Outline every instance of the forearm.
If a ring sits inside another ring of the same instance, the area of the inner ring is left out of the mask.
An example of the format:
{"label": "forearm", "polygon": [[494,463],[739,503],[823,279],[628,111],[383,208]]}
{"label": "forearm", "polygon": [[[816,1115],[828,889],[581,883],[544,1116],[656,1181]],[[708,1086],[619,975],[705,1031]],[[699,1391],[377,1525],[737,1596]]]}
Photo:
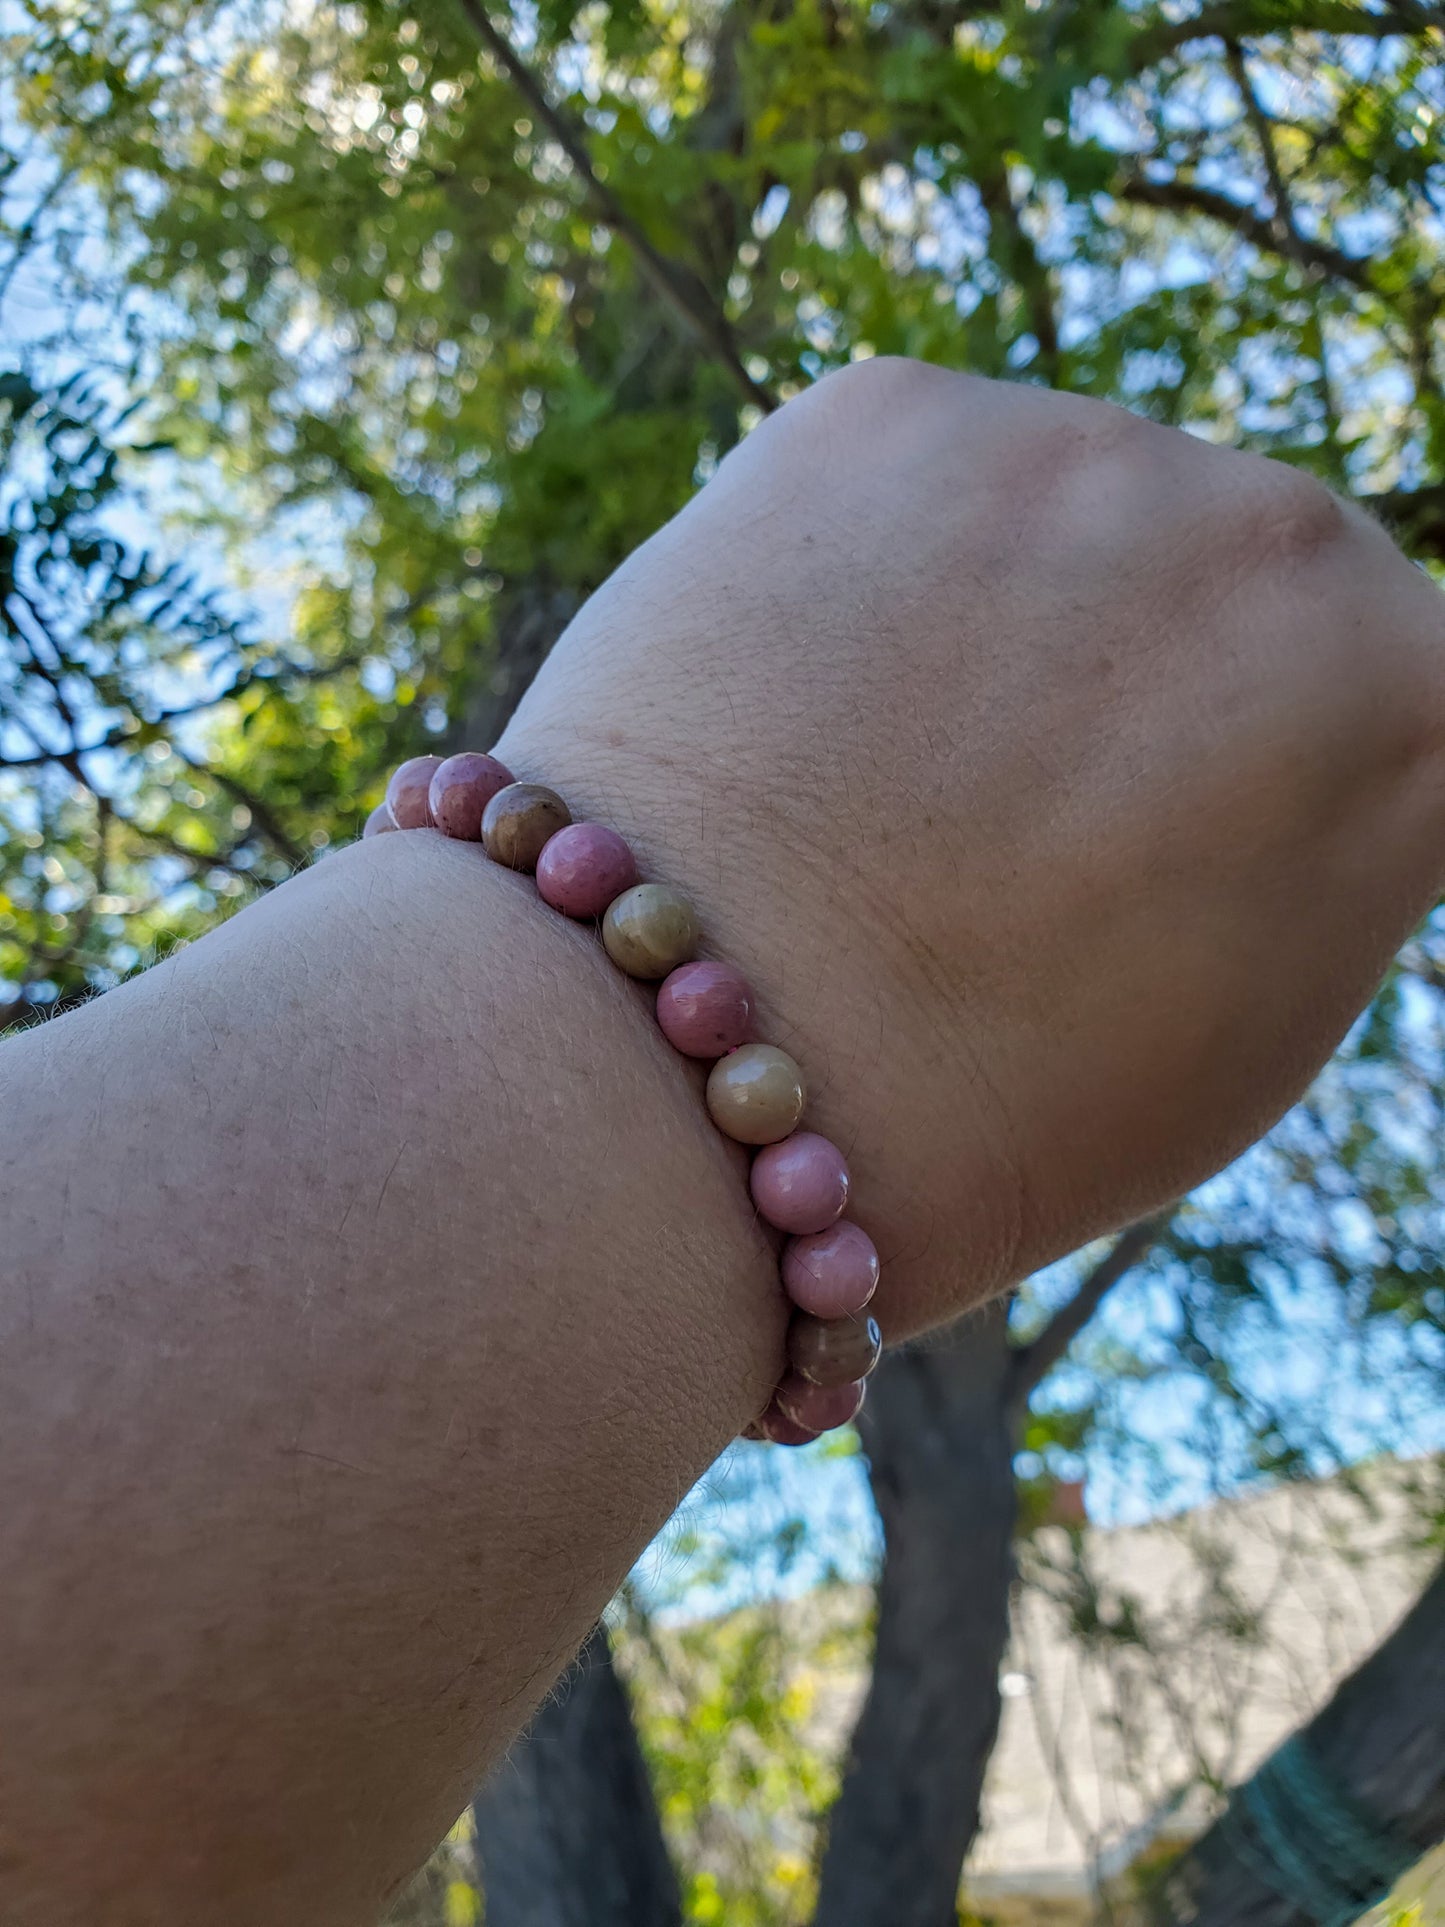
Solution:
{"label": "forearm", "polygon": [[89,1908],[135,1921],[356,1921],[424,1852],[602,1607],[648,1535],[767,1393],[778,1364],[782,1310],[772,1258],[745,1205],[741,1156],[709,1129],[691,1071],[654,1034],[643,996],[611,970],[591,934],[544,911],[530,884],[433,835],[381,838],[325,862],[196,947],[87,1009],[0,1049],[5,1247],[0,1347],[0,1697],[5,1709],[1,1913],[14,1922],[72,1921]]}
{"label": "forearm", "polygon": [[[782,1353],[778,1273],[745,1204],[743,1161],[706,1123],[698,1086],[592,940],[466,846],[393,835],[329,860],[179,960],[0,1054],[14,1152],[3,1180],[10,1239],[0,1338],[0,1666],[7,1667],[0,1910],[24,1927],[99,1913],[142,1923],[357,1920],[459,1806],[467,1778],[505,1741],[659,1520],[769,1390]],[[632,559],[573,622],[497,748],[505,763],[625,834],[645,873],[686,887],[710,939],[753,983],[759,1031],[805,1066],[809,1123],[842,1146],[885,1271],[877,1312],[891,1341],[936,1322],[1218,1169],[1295,1096],[1359,1007],[1438,883],[1445,725],[1438,593],[1316,485],[1090,404],[874,362],[822,383],[746,439],[687,511]]]}

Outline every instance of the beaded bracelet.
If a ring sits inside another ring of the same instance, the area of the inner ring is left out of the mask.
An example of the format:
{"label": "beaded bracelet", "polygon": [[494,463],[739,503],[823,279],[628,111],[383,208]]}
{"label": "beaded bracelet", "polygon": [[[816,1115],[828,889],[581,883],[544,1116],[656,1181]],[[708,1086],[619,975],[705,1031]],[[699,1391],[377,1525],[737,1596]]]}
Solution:
{"label": "beaded bracelet", "polygon": [[746,1436],[797,1446],[855,1418],[882,1347],[879,1325],[866,1311],[879,1282],[879,1257],[866,1232],[842,1215],[851,1190],[847,1165],[839,1148],[817,1133],[797,1129],[806,1101],[802,1071],[786,1051],[750,1038],[754,996],[744,976],[727,963],[696,959],[699,928],[691,903],[670,885],[640,881],[633,853],[620,834],[597,823],[573,821],[564,799],[545,785],[519,781],[491,755],[466,752],[445,758],[421,756],[404,763],[391,778],[385,800],[369,817],[362,835],[431,827],[452,838],[481,843],[489,858],[516,871],[534,873],[539,894],[551,907],[576,920],[601,920],[602,942],[612,961],[633,979],[658,983],[656,1017],[664,1036],[683,1056],[712,1062],[705,1099],[713,1121],[726,1136],[755,1149],[750,1175],[751,1196],[761,1218],[787,1236],[781,1258],[781,1279],[794,1308],[787,1337],[788,1371]]}

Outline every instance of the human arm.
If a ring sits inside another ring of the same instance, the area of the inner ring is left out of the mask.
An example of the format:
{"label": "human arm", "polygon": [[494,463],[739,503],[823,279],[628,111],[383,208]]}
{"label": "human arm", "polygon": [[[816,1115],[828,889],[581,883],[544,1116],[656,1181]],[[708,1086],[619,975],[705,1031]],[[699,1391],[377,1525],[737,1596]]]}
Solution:
{"label": "human arm", "polygon": [[[418,1858],[519,1724],[655,1526],[768,1392],[783,1321],[773,1260],[747,1209],[741,1157],[706,1124],[697,1085],[592,941],[470,850],[426,833],[380,838],[330,859],[135,984],[0,1050],[6,1284],[0,1302],[1,1911],[26,1927],[76,1919],[355,1922]],[[897,366],[830,381],[750,438],[697,500],[584,610],[506,735],[504,759],[630,835],[647,869],[690,890],[712,943],[754,979],[765,1033],[795,1051],[815,1086],[809,1118],[844,1144],[886,1270],[877,1310],[891,1338],[945,1316],[1205,1174],[1278,1114],[1327,1052],[1436,888],[1445,812],[1439,598],[1370,528],[1298,478],[1088,406]]]}

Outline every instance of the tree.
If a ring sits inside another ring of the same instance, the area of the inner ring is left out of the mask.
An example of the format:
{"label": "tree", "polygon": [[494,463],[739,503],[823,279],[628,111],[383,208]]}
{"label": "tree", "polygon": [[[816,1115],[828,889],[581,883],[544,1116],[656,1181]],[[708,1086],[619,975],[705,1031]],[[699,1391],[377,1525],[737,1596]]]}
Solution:
{"label": "tree", "polygon": [[[1060,1],[954,10],[930,0],[626,0],[506,14],[475,0],[429,9],[317,0],[303,18],[268,0],[169,0],[144,8],[34,0],[8,48],[16,118],[7,204],[11,255],[54,290],[57,325],[33,335],[17,437],[82,406],[66,383],[78,354],[109,361],[115,392],[145,397],[135,417],[88,414],[106,499],[96,509],[62,472],[37,493],[7,449],[17,500],[60,494],[59,570],[127,500],[166,502],[172,525],[219,531],[252,613],[156,612],[146,567],[117,554],[94,606],[130,635],[91,654],[89,616],[38,659],[12,606],[0,738],[11,922],[0,927],[17,1010],[99,986],[324,841],[356,826],[390,758],[454,734],[487,740],[577,603],[682,501],[756,417],[834,364],[891,351],[1116,399],[1195,432],[1250,441],[1377,505],[1424,559],[1445,555],[1445,414],[1440,375],[1442,18],[1421,0],[1368,10],[1337,0],[1220,0],[1197,11]],[[1324,1408],[1259,1373],[1258,1340],[1301,1288],[1330,1311],[1331,1348],[1423,1410],[1439,1397],[1441,933],[1427,930],[1329,1078],[1261,1153],[1170,1222],[1057,1276],[881,1373],[863,1432],[887,1537],[875,1674],[822,1862],[817,1919],[926,1924],[948,1917],[995,1726],[1016,1512],[1083,1452],[1125,1460],[1139,1376],[1187,1383],[1224,1478],[1311,1472],[1363,1445],[1331,1438]],[[594,1645],[590,1673],[546,1715],[553,1759],[580,1727],[627,1757],[625,1708]],[[617,1785],[572,1777],[570,1810],[602,1837],[586,1791],[608,1801],[621,1890],[656,1862],[657,1819],[636,1796],[617,1825]],[[1128,1343],[1096,1313],[1132,1290],[1168,1307]],[[107,823],[123,808],[140,828],[117,908]],[[12,529],[12,553],[39,555],[25,512]],[[491,1834],[498,1917],[507,1877]],[[128,667],[137,635],[151,681]]]}
{"label": "tree", "polygon": [[[1170,1914],[1197,1927],[1304,1927],[1331,1908],[1348,1920],[1445,1833],[1445,1568],[1440,1568],[1400,1627],[1342,1685],[1303,1733],[1292,1737],[1233,1797],[1221,1818],[1168,1874],[1164,1897]],[[1290,1808],[1300,1809],[1314,1828],[1303,1837],[1318,1840],[1321,1808],[1329,1828],[1312,1864],[1281,1868],[1265,1844],[1278,1827],[1300,1826]]]}
{"label": "tree", "polygon": [[[327,840],[326,823],[348,807],[342,778],[366,732],[381,746],[390,736],[379,708],[346,672],[334,648],[271,650],[215,589],[203,587],[183,564],[159,561],[128,533],[123,458],[155,460],[166,448],[127,439],[128,410],[109,404],[97,385],[76,374],[45,393],[22,372],[0,376],[0,468],[11,484],[0,504],[0,769],[0,962],[5,967],[0,1027],[67,1005],[208,926],[246,893],[279,882]],[[332,754],[318,753],[316,736],[332,738]]]}
{"label": "tree", "polygon": [[542,1927],[667,1927],[681,1919],[676,1879],[660,1830],[648,1823],[653,1810],[650,1784],[622,1685],[608,1660],[606,1635],[599,1627],[576,1658],[560,1693],[554,1694],[534,1721],[527,1743],[508,1758],[474,1808],[478,1853],[486,1882],[488,1912],[493,1921],[524,1920]]}

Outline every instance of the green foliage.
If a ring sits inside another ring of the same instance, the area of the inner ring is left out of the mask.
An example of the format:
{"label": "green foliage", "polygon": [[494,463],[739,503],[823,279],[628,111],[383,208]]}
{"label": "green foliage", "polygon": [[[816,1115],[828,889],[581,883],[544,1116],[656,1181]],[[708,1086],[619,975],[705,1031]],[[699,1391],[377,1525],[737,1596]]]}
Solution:
{"label": "green foliage", "polygon": [[[961,19],[930,4],[551,4],[508,27],[604,186],[583,180],[456,5],[417,15],[384,0],[290,10],[271,0],[175,0],[145,8],[34,0],[7,46],[14,106],[6,276],[40,258],[57,319],[34,337],[27,361],[63,372],[97,302],[114,316],[104,355],[140,403],[104,433],[137,424],[123,467],[104,460],[99,480],[226,544],[252,609],[231,604],[230,692],[182,731],[162,703],[77,684],[78,740],[111,742],[111,761],[82,760],[43,782],[46,850],[67,872],[52,910],[30,877],[3,968],[29,1001],[69,995],[200,926],[244,888],[354,826],[388,759],[463,718],[520,606],[543,593],[585,594],[672,511],[756,413],[693,321],[709,311],[752,378],[783,397],[827,367],[868,352],[901,352],[1116,398],[1211,434],[1242,436],[1363,490],[1393,491],[1440,479],[1445,423],[1432,331],[1441,300],[1438,29],[1393,38],[1339,4],[1237,5],[1233,40],[1197,39],[1151,8],[998,5]],[[102,889],[122,810],[182,867]],[[218,636],[137,646],[175,668],[176,707],[205,702]],[[44,675],[17,640],[2,754],[13,769],[36,751],[16,733]],[[100,540],[106,511],[65,499],[78,542]],[[73,920],[92,899],[123,904],[95,922],[72,952]],[[638,235],[666,261],[671,293],[639,262]],[[128,580],[119,571],[99,594],[115,620]],[[14,851],[40,830],[23,811],[7,825]]]}
{"label": "green foliage", "polygon": [[[183,570],[133,551],[105,520],[119,493],[117,438],[125,422],[78,379],[47,399],[20,373],[0,378],[0,461],[11,480],[0,538],[0,710],[16,742],[0,792],[0,967],[11,996],[7,1014],[74,996],[142,955],[201,926],[246,873],[275,858],[242,802],[215,787],[201,792],[189,760],[170,744],[171,733],[195,707],[165,693],[230,663],[238,682],[261,682],[272,666],[245,642],[214,596],[199,591]],[[79,744],[94,744],[93,759],[126,766],[122,780],[98,788],[89,781]],[[203,878],[186,903],[170,900],[163,851],[176,872]]]}
{"label": "green foliage", "polygon": [[[144,629],[150,556],[112,562],[93,609],[170,676],[171,699],[117,687],[116,660],[64,665],[80,729],[53,728],[42,767],[21,712],[55,707],[12,607],[5,763],[48,772],[28,799],[6,788],[12,1009],[67,996],[200,927],[242,891],[354,826],[388,759],[462,717],[518,602],[552,590],[582,596],[673,510],[752,417],[729,371],[639,265],[638,253],[481,45],[463,9],[317,3],[302,17],[264,0],[86,8],[37,0],[8,44],[15,122],[6,275],[43,258],[57,317],[28,360],[62,369],[97,299],[116,316],[105,352],[141,403],[103,427],[88,390],[98,474],[48,505],[91,566],[118,489],[226,542],[254,606],[247,621],[187,584],[168,639]],[[561,4],[511,28],[608,191],[777,396],[858,353],[902,352],[1117,398],[1211,434],[1241,435],[1361,489],[1396,490],[1440,479],[1445,425],[1432,331],[1441,296],[1438,36],[1331,38],[1351,17],[1341,5],[1237,6],[1238,42],[1198,40],[1150,9],[998,6],[959,20],[928,5]],[[5,461],[40,417],[12,391]],[[104,768],[77,745],[106,741]]]}
{"label": "green foliage", "polygon": [[460,1820],[387,1911],[382,1927],[480,1927],[483,1920],[483,1902],[474,1882],[473,1831],[469,1812]]}
{"label": "green foliage", "polygon": [[661,1626],[635,1588],[627,1588],[617,1604],[616,1644],[633,1693],[641,1738],[652,1772],[663,1824],[685,1872],[685,1918],[699,1927],[769,1927],[810,1919],[815,1888],[816,1832],[837,1792],[836,1700],[863,1671],[867,1608],[859,1588],[824,1588],[795,1601],[752,1605],[726,1617]]}
{"label": "green foliage", "polygon": [[76,376],[46,394],[15,370],[0,380],[0,662],[0,969],[8,1022],[99,988],[203,929],[250,893],[273,883],[357,822],[356,772],[378,763],[400,736],[394,719],[409,697],[389,662],[390,701],[378,701],[359,672],[364,658],[344,652],[315,596],[301,606],[284,654],[256,637],[256,625],[182,564],[160,561],[132,527],[138,518],[124,479],[127,466],[169,457],[170,444],[131,435],[136,410],[109,405],[99,385]]}

